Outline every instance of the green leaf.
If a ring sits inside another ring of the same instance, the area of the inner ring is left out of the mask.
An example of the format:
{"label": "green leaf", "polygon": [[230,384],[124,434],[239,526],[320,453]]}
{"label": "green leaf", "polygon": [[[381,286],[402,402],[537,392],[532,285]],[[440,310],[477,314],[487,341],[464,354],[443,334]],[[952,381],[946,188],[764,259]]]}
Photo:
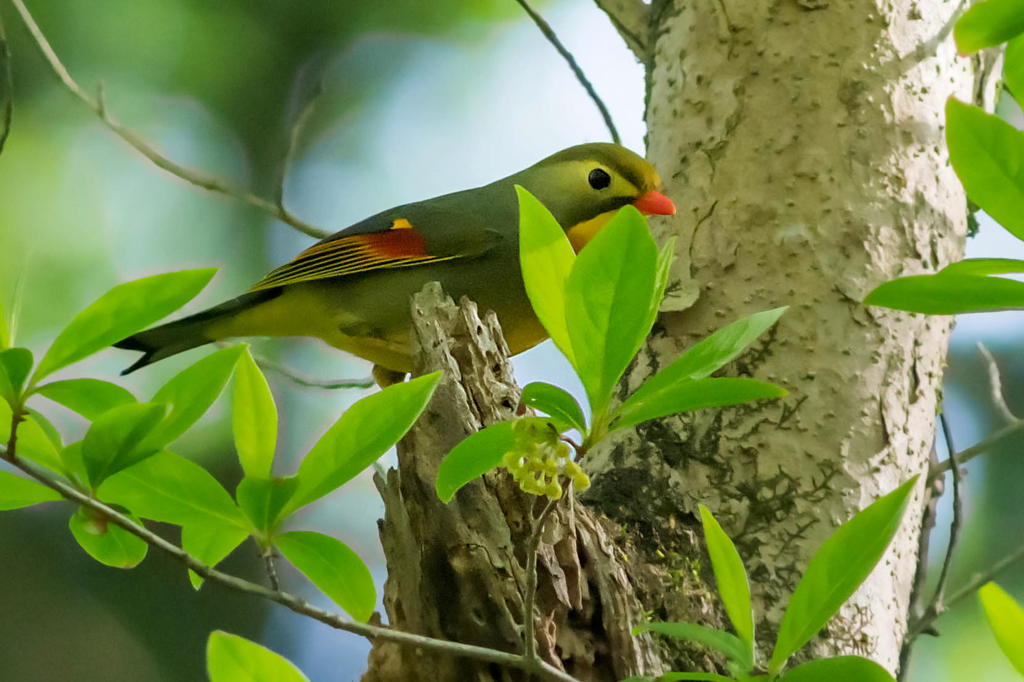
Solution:
{"label": "green leaf", "polygon": [[237,362],[233,398],[232,426],[236,448],[242,467],[247,477],[266,478],[270,476],[276,446],[278,413],[267,381],[247,348]]}
{"label": "green leaf", "polygon": [[[40,420],[41,415],[29,413],[18,427],[17,453],[18,456],[41,465],[54,472],[63,473],[64,467],[59,451],[53,442],[52,431],[52,426],[47,422]],[[0,442],[7,443],[9,438],[11,419],[10,409],[6,402],[0,402]]]}
{"label": "green leaf", "polygon": [[[969,197],[1005,228],[1019,239],[1024,239],[1024,211],[1019,209],[1024,203],[1024,165],[1020,161],[1024,156],[1024,134],[996,116],[985,113],[982,109],[951,99],[946,104],[947,129],[946,136],[951,162]],[[974,8],[996,1],[990,0]]]}
{"label": "green leaf", "polygon": [[781,307],[746,316],[716,331],[693,346],[660,371],[646,381],[630,397],[626,402],[643,402],[650,396],[658,393],[687,379],[701,379],[707,377],[737,357],[754,341],[775,324],[787,308]]}
{"label": "green leaf", "polygon": [[0,471],[0,511],[6,511],[25,507],[44,502],[61,500],[62,496],[55,491],[32,480],[4,471]]}
{"label": "green leaf", "polygon": [[804,575],[796,587],[783,616],[769,666],[769,672],[778,673],[787,660],[820,630],[868,576],[881,558],[899,527],[905,508],[919,476],[915,476],[892,492],[880,498],[839,527],[822,545],[812,558]]}
{"label": "green leaf", "polygon": [[341,608],[358,621],[366,622],[373,613],[376,602],[376,594],[371,574],[359,556],[339,540],[316,532],[299,531],[282,534],[274,539],[275,546],[288,560]]}
{"label": "green leaf", "polygon": [[1003,74],[1004,82],[1019,105],[1024,101],[1024,35],[1009,41],[1004,54],[1004,70]]}
{"label": "green leaf", "polygon": [[645,219],[635,208],[626,206],[593,237],[577,258],[565,287],[565,313],[577,371],[585,388],[594,415],[602,412],[610,400],[612,391],[650,331],[650,305],[657,280],[658,252]]}
{"label": "green leaf", "polygon": [[86,473],[93,488],[98,487],[105,478],[158,452],[160,447],[150,443],[148,437],[166,414],[166,405],[149,403],[132,403],[117,407],[107,412],[94,422],[86,434],[82,444],[82,458]]}
{"label": "green leaf", "polygon": [[936,273],[942,275],[949,274],[972,275],[987,275],[1017,273],[1024,273],[1024,260],[996,258],[979,258],[975,259],[966,259],[952,263]]}
{"label": "green leaf", "polygon": [[[118,526],[108,522],[90,510],[80,506],[69,519],[69,527],[76,541],[87,553],[100,563],[117,568],[132,568],[138,565],[146,556],[149,546],[142,540]],[[141,526],[140,520],[130,514],[126,515]]]}
{"label": "green leaf", "polygon": [[1006,592],[994,582],[990,582],[978,589],[978,597],[984,609],[987,620],[994,633],[1000,648],[1016,670],[1024,676],[1024,609]]}
{"label": "green leaf", "polygon": [[741,640],[748,646],[753,659],[754,633],[754,626],[750,588],[743,564],[734,544],[708,509],[702,503],[699,507],[705,540],[719,592],[727,614]]}
{"label": "green leaf", "polygon": [[214,477],[201,466],[179,455],[163,450],[105,479],[98,489],[98,496],[105,501],[124,506],[143,518],[184,526],[214,523],[248,529],[245,518],[228,493]]}
{"label": "green leaf", "polygon": [[109,410],[136,401],[135,397],[127,390],[115,384],[102,380],[87,378],[79,378],[48,383],[36,388],[35,392],[68,408],[89,420],[94,421]]}
{"label": "green leaf", "polygon": [[82,456],[82,441],[78,441],[65,446],[59,454],[61,465],[60,471],[69,478],[73,482],[75,486],[81,489],[88,489],[88,480]]}
{"label": "green leaf", "polygon": [[674,260],[676,238],[671,236],[661,248],[658,253],[655,271],[655,283],[649,305],[647,319],[644,323],[647,329],[651,329],[656,321],[665,293],[668,283],[671,265]]}
{"label": "green leaf", "polygon": [[207,669],[210,682],[309,682],[307,677],[293,664],[285,658],[262,646],[235,635],[218,630],[211,633],[207,647]]}
{"label": "green leaf", "polygon": [[987,0],[973,5],[955,24],[953,34],[959,54],[967,55],[982,49],[998,45],[1024,33],[1024,0]]}
{"label": "green leaf", "polygon": [[299,479],[294,477],[266,479],[245,477],[239,484],[236,490],[236,497],[239,505],[257,531],[268,537],[275,531],[281,520],[281,512],[298,487]]}
{"label": "green leaf", "polygon": [[[471,481],[500,465],[504,454],[512,450],[516,444],[516,435],[513,421],[507,421],[494,424],[464,438],[446,455],[439,465],[435,482],[435,486],[438,497],[444,502],[449,502],[458,490]],[[542,418],[530,418],[539,421],[547,421]]]}
{"label": "green leaf", "polygon": [[198,269],[161,274],[132,281],[114,287],[77,315],[59,335],[41,360],[34,376],[33,384],[55,371],[107,347],[139,331],[182,307],[203,289],[215,273],[215,269]]}
{"label": "green leaf", "polygon": [[24,387],[24,383],[31,369],[33,360],[32,353],[26,348],[9,348],[0,351],[0,396],[13,406],[18,402]]}
{"label": "green leaf", "polygon": [[55,451],[59,451],[63,446],[60,433],[52,423],[41,413],[31,408],[26,408],[27,413],[38,426],[49,441]]}
{"label": "green leaf", "polygon": [[565,430],[572,428],[584,433],[586,432],[586,421],[581,408],[573,396],[561,388],[545,382],[532,382],[522,389],[521,402],[526,405],[551,416]]}
{"label": "green leaf", "polygon": [[355,403],[341,417],[320,439],[305,457],[298,471],[299,487],[285,509],[287,514],[331,492],[353,478],[376,460],[405,435],[426,407],[441,376],[440,371],[390,386]]}
{"label": "green leaf", "polygon": [[649,420],[681,412],[746,403],[756,400],[782,397],[788,394],[785,390],[772,384],[748,378],[716,377],[693,380],[683,380],[673,385],[669,385],[653,393],[645,393],[638,399],[636,393],[617,409],[612,429],[621,429]]}
{"label": "green leaf", "polygon": [[824,681],[833,682],[894,682],[893,677],[881,666],[868,659],[857,656],[841,656],[837,657],[813,660],[797,666],[782,676],[780,682],[820,682]]}
{"label": "green leaf", "polygon": [[720,630],[688,622],[651,622],[638,625],[633,628],[633,634],[647,631],[661,634],[680,639],[694,641],[723,654],[732,661],[736,662],[743,670],[750,670],[753,664],[750,648],[741,640],[733,634]]}
{"label": "green leaf", "polygon": [[237,345],[222,349],[203,358],[179,373],[158,390],[151,402],[168,404],[171,408],[168,415],[155,431],[152,437],[153,441],[163,446],[177,439],[207,411],[223,390],[235,367],[237,360],[245,350],[245,345]]}
{"label": "green leaf", "polygon": [[572,247],[563,229],[551,213],[529,192],[516,184],[520,218],[519,229],[520,263],[525,289],[535,314],[557,347],[570,362],[574,364],[574,356],[566,319],[565,287],[576,257]]}
{"label": "green leaf", "polygon": [[883,283],[868,294],[863,303],[873,305],[912,312],[931,314],[955,314],[974,311],[1024,307],[1024,282],[1001,278],[976,275],[941,273],[943,274],[909,276]]}
{"label": "green leaf", "polygon": [[[183,526],[181,534],[182,548],[187,553],[209,566],[214,567],[230,554],[245,540],[249,537],[249,530],[232,525],[208,523]],[[199,590],[205,579],[189,569],[188,574],[192,588]]]}

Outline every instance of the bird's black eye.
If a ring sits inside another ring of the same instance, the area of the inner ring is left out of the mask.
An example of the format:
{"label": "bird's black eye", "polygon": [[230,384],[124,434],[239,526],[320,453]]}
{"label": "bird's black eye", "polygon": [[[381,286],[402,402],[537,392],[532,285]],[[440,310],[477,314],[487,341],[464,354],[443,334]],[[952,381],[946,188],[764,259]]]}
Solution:
{"label": "bird's black eye", "polygon": [[604,170],[596,167],[595,169],[591,170],[588,177],[588,181],[591,187],[597,190],[600,190],[606,188],[610,185],[611,181],[610,175]]}

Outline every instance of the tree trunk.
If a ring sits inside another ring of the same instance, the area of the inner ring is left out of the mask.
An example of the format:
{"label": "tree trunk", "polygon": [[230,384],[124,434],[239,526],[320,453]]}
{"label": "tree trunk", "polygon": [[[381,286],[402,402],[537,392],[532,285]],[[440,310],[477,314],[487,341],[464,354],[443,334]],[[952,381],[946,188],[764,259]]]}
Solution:
{"label": "tree trunk", "polygon": [[[387,510],[379,528],[389,570],[384,599],[390,624],[404,631],[512,652],[523,652],[523,619],[528,538],[546,499],[522,493],[508,475],[498,471],[465,486],[448,505],[439,500],[433,486],[439,462],[460,440],[483,427],[514,417],[520,396],[507,361],[508,351],[494,314],[481,319],[474,304],[464,299],[457,307],[436,284],[428,285],[413,301],[417,374],[443,369],[445,373],[426,412],[398,447],[399,468],[376,480]],[[614,526],[566,497],[545,525],[538,559],[538,586],[535,616],[537,651],[544,659],[581,680],[611,682],[658,667],[658,654],[650,637],[632,637],[629,628],[643,617],[631,584],[626,542],[616,547]],[[442,657],[390,643],[376,644],[363,682],[391,682],[427,672],[438,681],[525,680],[525,676],[499,667],[457,657]]]}
{"label": "tree trunk", "polygon": [[[769,647],[785,603],[816,548],[842,521],[927,466],[950,321],[864,307],[859,301],[875,285],[898,275],[933,270],[960,256],[965,232],[965,197],[946,160],[942,111],[949,94],[971,99],[970,63],[957,60],[948,37],[953,6],[801,0],[599,0],[648,69],[649,156],[666,179],[666,192],[682,209],[677,217],[654,225],[658,239],[679,235],[675,276],[658,325],[626,382],[632,388],[706,334],[745,314],[782,305],[791,307],[773,333],[728,370],[782,384],[791,391],[785,399],[646,423],[587,457],[594,485],[572,510],[557,513],[541,547],[537,613],[538,650],[580,680],[614,680],[633,674],[715,669],[703,649],[627,635],[630,626],[647,617],[723,626],[694,512],[699,502],[710,506],[736,541],[754,587],[761,647]],[[436,292],[415,303],[420,369],[449,371],[428,412],[399,448],[400,468],[378,482],[388,511],[380,529],[390,572],[384,596],[391,624],[414,632],[513,651],[521,651],[525,548],[537,506],[500,473],[471,484],[446,506],[433,493],[433,475],[443,453],[472,431],[513,415],[517,397],[493,317],[481,322],[472,306],[441,304]],[[906,623],[922,504],[918,493],[892,546],[876,571],[809,649],[812,656],[860,653],[895,671]],[[431,676],[438,680],[522,680],[514,672],[381,644],[371,654],[368,682]]]}
{"label": "tree trunk", "polygon": [[[908,1],[859,3],[824,0],[656,0],[651,8],[648,70],[648,156],[666,179],[667,193],[682,209],[677,217],[654,227],[659,238],[679,235],[675,279],[657,327],[627,383],[633,387],[702,336],[743,315],[781,305],[791,306],[769,339],[739,359],[731,372],[776,382],[791,390],[786,399],[647,423],[594,456],[595,485],[585,500],[633,530],[633,540],[648,559],[669,574],[692,565],[697,503],[710,507],[736,541],[752,578],[762,646],[770,644],[785,603],[816,548],[843,520],[927,466],[950,320],[865,307],[859,303],[873,286],[899,275],[936,270],[961,255],[965,233],[965,196],[946,159],[943,107],[949,95],[971,100],[970,63],[957,59],[949,35],[954,5]],[[917,495],[888,554],[870,578],[811,647],[813,656],[855,652],[896,670],[915,565],[921,502]],[[669,619],[701,620],[702,601],[688,607],[685,602],[658,614]]]}

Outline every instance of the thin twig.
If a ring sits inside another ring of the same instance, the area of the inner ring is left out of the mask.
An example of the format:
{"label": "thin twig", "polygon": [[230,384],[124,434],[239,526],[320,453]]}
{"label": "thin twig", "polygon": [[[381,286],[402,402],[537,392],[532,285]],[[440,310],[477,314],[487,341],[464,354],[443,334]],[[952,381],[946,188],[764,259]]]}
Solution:
{"label": "thin twig", "polygon": [[259,357],[255,360],[262,369],[276,373],[297,385],[308,388],[331,389],[364,388],[372,388],[374,384],[373,378],[356,379],[317,380],[298,374],[275,361],[263,357]]}
{"label": "thin twig", "polygon": [[977,346],[986,364],[990,381],[991,395],[993,404],[1002,417],[1009,423],[1018,421],[1019,419],[1010,409],[1006,401],[1002,388],[1001,373],[993,355],[982,342],[978,342]]}
{"label": "thin twig", "polygon": [[0,104],[3,108],[0,118],[0,153],[2,151],[10,131],[13,115],[13,79],[10,52],[6,38],[2,16],[0,16]]}
{"label": "thin twig", "polygon": [[[919,619],[923,611],[920,604],[927,580],[930,539],[936,522],[938,502],[944,492],[944,478],[939,477],[929,480],[925,493],[926,497],[918,537],[917,564],[911,590],[907,612],[907,622],[911,623]],[[898,682],[905,682],[909,673],[909,661],[914,641],[911,637],[905,636],[901,645],[897,678]],[[935,440],[933,440],[930,455],[931,466],[934,466],[937,460]]]}
{"label": "thin twig", "polygon": [[609,132],[612,139],[617,145],[621,142],[619,134],[608,109],[579,65],[574,57],[564,45],[544,18],[532,8],[526,0],[516,0],[533,21],[541,32],[568,64],[577,79],[597,107]]}
{"label": "thin twig", "polygon": [[956,451],[948,421],[943,411],[939,416],[939,420],[947,447],[948,458],[952,466],[952,515],[947,546],[932,600],[932,604],[926,612],[935,610],[940,611],[945,609],[944,600],[949,571],[962,528],[963,507],[961,493],[961,483],[962,473],[959,465]]}
{"label": "thin twig", "polygon": [[993,564],[988,570],[974,574],[971,580],[950,595],[946,602],[945,607],[942,611],[922,617],[915,625],[916,634],[930,628],[935,619],[940,616],[966,597],[971,595],[984,585],[994,579],[1004,570],[1014,563],[1024,558],[1024,544]]}
{"label": "thin twig", "polygon": [[932,631],[932,623],[956,603],[990,580],[1002,570],[1024,555],[1024,546],[997,562],[987,571],[977,575],[964,586],[946,600],[945,594],[946,582],[953,552],[960,533],[962,520],[962,501],[959,494],[960,478],[960,461],[951,440],[947,423],[943,419],[942,426],[949,448],[949,460],[952,464],[953,476],[953,520],[950,527],[950,543],[948,547],[931,605],[909,628],[907,639],[911,641],[918,636]]}
{"label": "thin twig", "polygon": [[279,180],[275,197],[275,201],[279,210],[284,211],[283,205],[286,179],[291,166],[298,143],[319,98],[324,93],[324,85],[322,80],[318,80],[312,91],[291,126],[288,135],[285,152],[281,164]]}
{"label": "thin twig", "polygon": [[271,589],[275,592],[280,592],[280,583],[274,561],[273,549],[268,548],[262,552],[265,570]]}
{"label": "thin twig", "polygon": [[[961,467],[974,458],[992,448],[1024,428],[1024,419],[1020,419],[1000,429],[990,436],[972,446],[961,451],[956,454],[956,459]],[[930,473],[931,478],[941,476],[952,469],[952,459],[946,459],[933,467]]]}
{"label": "thin twig", "polygon": [[539,661],[536,651],[536,644],[534,610],[536,601],[537,583],[537,558],[540,541],[546,521],[557,505],[558,500],[549,500],[534,524],[527,548],[527,555],[526,576],[527,580],[524,598],[523,618],[524,636],[524,659]]}
{"label": "thin twig", "polygon": [[290,593],[272,590],[258,584],[224,573],[205,564],[178,547],[112,508],[32,465],[4,447],[0,447],[0,457],[41,483],[58,492],[67,499],[89,508],[105,516],[108,521],[172,556],[203,578],[239,592],[273,601],[296,613],[316,620],[332,628],[363,636],[371,640],[380,639],[422,648],[441,653],[484,661],[522,670],[553,682],[579,682],[572,677],[541,660],[529,660],[524,656],[478,646],[436,639],[380,626],[348,621],[340,615],[323,610]]}
{"label": "thin twig", "polygon": [[93,111],[103,124],[159,168],[195,186],[236,199],[256,208],[307,235],[318,239],[325,237],[328,233],[305,222],[293,215],[282,206],[256,195],[234,187],[216,177],[185,168],[164,156],[148,143],[110,117],[108,110],[102,99],[95,99],[81,88],[64,66],[22,0],[11,0],[42,54],[55,74],[67,89]]}
{"label": "thin twig", "polygon": [[1024,544],[992,565],[988,570],[974,574],[971,580],[951,595],[947,601],[947,607],[951,607],[966,597],[972,594],[981,587],[994,579],[1004,570],[1014,563],[1024,558]]}

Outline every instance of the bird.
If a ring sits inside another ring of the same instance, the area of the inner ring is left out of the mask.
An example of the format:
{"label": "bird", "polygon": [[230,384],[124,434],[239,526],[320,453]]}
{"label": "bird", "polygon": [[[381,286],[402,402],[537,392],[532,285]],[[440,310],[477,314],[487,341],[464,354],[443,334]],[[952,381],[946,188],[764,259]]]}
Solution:
{"label": "bird", "polygon": [[199,313],[135,334],[113,345],[118,348],[143,352],[142,356],[121,374],[127,374],[172,355],[212,342],[239,337],[309,336],[374,363],[373,376],[381,386],[401,381],[412,368],[410,298],[428,282],[437,281],[457,301],[464,295],[497,315],[511,354],[522,353],[548,337],[534,313],[522,282],[518,249],[518,204],[515,185],[523,186],[545,205],[565,231],[574,250],[578,253],[620,208],[630,204],[646,215],[674,215],[675,204],[661,192],[661,180],[654,166],[635,152],[614,143],[588,143],[565,148],[518,172],[489,184],[383,210],[324,239],[261,278],[244,294]]}

